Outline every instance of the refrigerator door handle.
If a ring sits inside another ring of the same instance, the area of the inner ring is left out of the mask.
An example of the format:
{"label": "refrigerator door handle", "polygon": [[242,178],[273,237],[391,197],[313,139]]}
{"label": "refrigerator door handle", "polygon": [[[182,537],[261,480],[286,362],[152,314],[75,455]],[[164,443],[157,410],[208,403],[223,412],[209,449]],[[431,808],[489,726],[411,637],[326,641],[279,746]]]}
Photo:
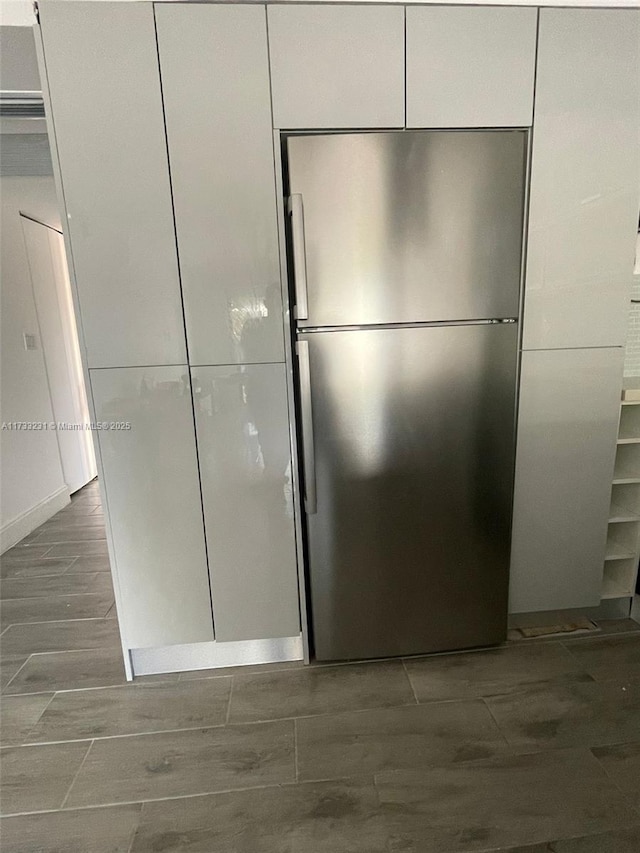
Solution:
{"label": "refrigerator door handle", "polygon": [[299,320],[308,319],[308,302],[306,268],[306,254],[302,194],[292,194],[288,200],[288,212],[291,217],[291,227],[296,304],[295,309],[295,318]]}
{"label": "refrigerator door handle", "polygon": [[306,514],[315,514],[317,510],[316,477],[315,470],[315,456],[311,394],[309,354],[309,345],[307,341],[297,341],[296,348],[298,358],[299,368],[303,454],[304,501]]}

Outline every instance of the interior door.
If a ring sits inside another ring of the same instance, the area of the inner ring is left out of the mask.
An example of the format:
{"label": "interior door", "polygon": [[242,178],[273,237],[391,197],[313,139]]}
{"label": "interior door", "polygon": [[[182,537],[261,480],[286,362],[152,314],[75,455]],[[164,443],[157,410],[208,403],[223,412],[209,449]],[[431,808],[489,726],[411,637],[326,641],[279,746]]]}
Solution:
{"label": "interior door", "polygon": [[62,235],[50,227],[23,216],[22,225],[25,241],[53,412],[57,422],[67,423],[73,428],[56,430],[64,478],[70,493],[74,493],[97,475],[92,435],[89,429],[83,427],[90,422],[84,379],[81,363],[76,324],[67,269]]}
{"label": "interior door", "polygon": [[[297,315],[303,326],[353,325],[511,317],[518,316],[523,218],[526,138],[525,131],[412,131],[295,136],[287,139],[289,186],[294,214],[291,219],[295,266]],[[308,311],[299,310],[307,296]]]}
{"label": "interior door", "polygon": [[300,337],[301,391],[311,597],[315,649],[318,659],[339,659],[420,653],[501,642],[505,637],[514,450],[514,419],[518,324],[479,324],[452,326],[306,333]]}

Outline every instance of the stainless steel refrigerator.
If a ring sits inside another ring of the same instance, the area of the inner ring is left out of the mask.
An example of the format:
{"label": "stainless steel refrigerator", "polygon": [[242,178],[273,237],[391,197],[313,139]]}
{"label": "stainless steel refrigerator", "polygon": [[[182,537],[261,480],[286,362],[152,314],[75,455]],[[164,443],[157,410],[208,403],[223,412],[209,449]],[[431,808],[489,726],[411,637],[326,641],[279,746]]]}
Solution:
{"label": "stainless steel refrigerator", "polygon": [[287,137],[284,168],[289,210],[289,249],[294,307],[307,553],[314,649],[319,660],[415,654],[493,644],[505,639],[513,477],[519,315],[527,136],[522,130],[341,132]]}

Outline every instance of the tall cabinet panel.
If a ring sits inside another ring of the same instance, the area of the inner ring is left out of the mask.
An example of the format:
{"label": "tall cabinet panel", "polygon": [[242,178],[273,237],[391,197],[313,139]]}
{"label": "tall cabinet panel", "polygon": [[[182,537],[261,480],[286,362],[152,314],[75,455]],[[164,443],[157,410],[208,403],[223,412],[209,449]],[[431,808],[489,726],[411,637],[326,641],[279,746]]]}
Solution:
{"label": "tall cabinet panel", "polygon": [[640,122],[640,10],[541,9],[540,16],[524,324],[524,349],[564,347],[619,346],[624,344],[640,195],[638,126]]}
{"label": "tall cabinet panel", "polygon": [[612,474],[616,446],[623,354],[622,348],[595,348],[524,352],[522,356],[512,540],[510,612],[524,612],[597,606],[600,600]]}
{"label": "tall cabinet panel", "polygon": [[527,126],[532,122],[536,43],[537,10],[533,8],[429,6],[408,6],[406,10],[407,127],[494,127]]}
{"label": "tall cabinet panel", "polygon": [[268,5],[268,15],[274,120],[275,127],[286,129],[305,128],[379,128],[404,126],[404,8],[400,6],[305,4]]}
{"label": "tall cabinet panel", "polygon": [[201,365],[284,361],[273,146],[265,6],[159,4],[156,8],[158,42],[190,362]]}
{"label": "tall cabinet panel", "polygon": [[39,7],[54,122],[89,367],[184,363],[186,356],[171,199],[152,3],[62,2],[50,0]]}
{"label": "tall cabinet panel", "polygon": [[293,512],[293,491],[287,408],[285,364],[195,368],[193,372],[194,397],[216,636],[217,640],[243,640],[294,636],[300,633]]}
{"label": "tall cabinet panel", "polygon": [[91,383],[98,420],[110,424],[125,424],[125,428],[102,429],[98,432],[120,592],[120,615],[125,643],[129,649],[213,640],[213,630],[196,456],[193,415],[187,368],[182,366],[91,370]]}

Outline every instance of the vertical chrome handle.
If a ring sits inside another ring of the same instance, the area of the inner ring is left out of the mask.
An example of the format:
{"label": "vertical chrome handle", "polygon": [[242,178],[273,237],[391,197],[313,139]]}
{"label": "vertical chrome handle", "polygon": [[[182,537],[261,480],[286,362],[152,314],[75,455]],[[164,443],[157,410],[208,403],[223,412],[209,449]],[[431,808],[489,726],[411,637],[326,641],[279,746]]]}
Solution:
{"label": "vertical chrome handle", "polygon": [[306,268],[306,254],[302,194],[292,194],[288,200],[288,212],[291,217],[291,226],[295,290],[296,301],[295,314],[296,319],[308,319],[308,302]]}
{"label": "vertical chrome handle", "polygon": [[297,341],[296,348],[298,357],[301,399],[301,417],[303,452],[304,501],[307,514],[315,514],[317,510],[316,477],[315,470],[315,456],[311,394],[309,354],[309,345],[307,341]]}

